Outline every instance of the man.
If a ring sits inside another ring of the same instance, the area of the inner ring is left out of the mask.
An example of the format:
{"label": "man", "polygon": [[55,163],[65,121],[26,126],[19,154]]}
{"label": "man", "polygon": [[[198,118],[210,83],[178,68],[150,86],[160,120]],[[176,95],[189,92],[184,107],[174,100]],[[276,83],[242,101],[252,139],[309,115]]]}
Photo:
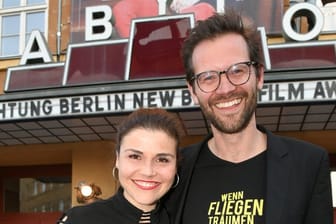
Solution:
{"label": "man", "polygon": [[175,223],[192,224],[231,224],[235,223],[268,224],[332,224],[333,220],[332,200],[328,156],[327,152],[320,147],[301,141],[274,135],[262,127],[256,124],[255,112],[257,104],[257,92],[263,87],[264,69],[262,62],[261,45],[257,29],[233,11],[227,11],[224,16],[217,14],[206,20],[201,22],[192,30],[183,47],[182,54],[187,76],[187,84],[195,103],[199,104],[206,118],[210,121],[212,133],[201,143],[183,149],[183,159],[179,173],[181,180],[168,199],[167,206],[174,217]]}

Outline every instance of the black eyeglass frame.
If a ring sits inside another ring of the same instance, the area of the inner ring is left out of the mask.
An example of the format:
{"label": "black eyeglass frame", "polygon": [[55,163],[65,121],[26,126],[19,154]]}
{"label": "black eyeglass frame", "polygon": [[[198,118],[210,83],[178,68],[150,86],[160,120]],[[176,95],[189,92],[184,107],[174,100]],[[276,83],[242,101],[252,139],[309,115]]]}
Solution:
{"label": "black eyeglass frame", "polygon": [[[248,82],[250,78],[251,72],[250,66],[257,66],[258,64],[257,62],[253,61],[247,61],[243,62],[240,62],[233,64],[230,66],[225,70],[220,71],[210,70],[199,73],[193,76],[190,81],[193,82],[195,80],[198,86],[201,91],[207,93],[212,92],[217,90],[220,85],[221,81],[221,75],[225,73],[226,77],[231,84],[235,86],[239,86],[244,84]],[[227,74],[227,70],[228,71],[233,67],[240,64],[244,64],[249,66],[248,75],[247,80],[243,82],[238,84],[236,84],[232,82]],[[209,72],[214,72],[218,75],[219,79],[217,87],[212,90],[213,91],[205,91],[200,87],[198,79],[200,75],[207,73]]]}

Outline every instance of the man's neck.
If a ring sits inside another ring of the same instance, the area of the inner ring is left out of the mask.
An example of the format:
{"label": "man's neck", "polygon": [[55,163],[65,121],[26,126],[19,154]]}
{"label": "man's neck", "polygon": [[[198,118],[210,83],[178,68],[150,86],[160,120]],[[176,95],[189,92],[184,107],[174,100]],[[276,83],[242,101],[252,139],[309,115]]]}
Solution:
{"label": "man's neck", "polygon": [[208,142],[209,149],[218,157],[224,160],[236,163],[242,162],[251,158],[257,155],[266,150],[267,145],[267,141],[266,134],[263,133],[256,128],[256,123],[252,122],[242,131],[238,133],[232,134],[223,133],[212,127],[213,133],[213,137]]}

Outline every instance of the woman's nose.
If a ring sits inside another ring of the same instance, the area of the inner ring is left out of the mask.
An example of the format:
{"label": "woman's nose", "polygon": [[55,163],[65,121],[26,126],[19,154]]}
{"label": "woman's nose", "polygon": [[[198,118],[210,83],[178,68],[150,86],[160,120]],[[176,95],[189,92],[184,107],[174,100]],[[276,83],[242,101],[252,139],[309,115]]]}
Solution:
{"label": "woman's nose", "polygon": [[142,174],[148,176],[154,176],[156,173],[155,166],[152,161],[147,161],[143,163],[141,170]]}

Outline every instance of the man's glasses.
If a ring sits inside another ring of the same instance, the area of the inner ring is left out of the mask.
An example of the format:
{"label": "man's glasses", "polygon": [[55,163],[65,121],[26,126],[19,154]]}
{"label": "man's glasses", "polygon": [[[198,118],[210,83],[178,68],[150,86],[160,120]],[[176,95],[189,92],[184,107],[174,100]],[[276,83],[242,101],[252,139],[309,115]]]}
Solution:
{"label": "man's glasses", "polygon": [[245,84],[249,79],[250,77],[250,68],[252,65],[256,67],[257,63],[253,61],[248,61],[246,62],[242,62],[231,65],[227,70],[221,71],[208,71],[202,72],[193,76],[191,80],[191,81],[196,80],[197,84],[201,91],[208,93],[211,92],[215,91],[220,85],[221,81],[221,75],[225,73],[228,80],[232,85],[237,86]]}

